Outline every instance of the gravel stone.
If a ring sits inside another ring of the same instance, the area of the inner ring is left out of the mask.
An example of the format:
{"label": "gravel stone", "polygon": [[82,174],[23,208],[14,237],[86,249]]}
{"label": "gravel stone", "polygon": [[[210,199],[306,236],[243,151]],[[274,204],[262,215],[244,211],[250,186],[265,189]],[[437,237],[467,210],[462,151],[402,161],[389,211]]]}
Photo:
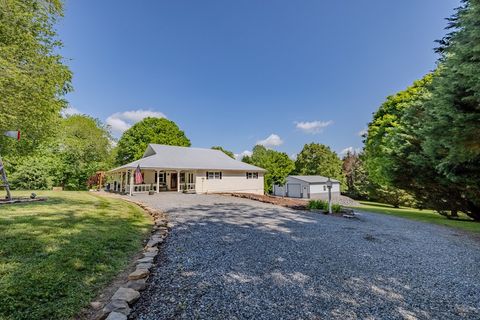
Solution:
{"label": "gravel stone", "polygon": [[416,319],[480,319],[480,240],[471,235],[443,227],[385,215],[361,212],[353,219],[315,214],[245,199],[216,195],[203,195],[172,193],[161,193],[154,196],[135,195],[133,198],[167,214],[173,228],[163,244],[145,290],[133,308],[131,317],[139,320],[156,319]]}

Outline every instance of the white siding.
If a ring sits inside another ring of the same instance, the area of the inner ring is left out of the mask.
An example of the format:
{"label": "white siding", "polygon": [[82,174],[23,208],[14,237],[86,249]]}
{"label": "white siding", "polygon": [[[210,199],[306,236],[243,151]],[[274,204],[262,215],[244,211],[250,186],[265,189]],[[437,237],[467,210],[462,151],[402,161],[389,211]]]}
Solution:
{"label": "white siding", "polygon": [[[198,170],[196,173],[196,193],[213,193],[232,192],[245,193],[264,194],[264,180],[263,173],[259,172],[258,179],[246,179],[246,171],[222,171],[222,179],[206,179],[206,171]],[[214,171],[213,169],[208,171]]]}

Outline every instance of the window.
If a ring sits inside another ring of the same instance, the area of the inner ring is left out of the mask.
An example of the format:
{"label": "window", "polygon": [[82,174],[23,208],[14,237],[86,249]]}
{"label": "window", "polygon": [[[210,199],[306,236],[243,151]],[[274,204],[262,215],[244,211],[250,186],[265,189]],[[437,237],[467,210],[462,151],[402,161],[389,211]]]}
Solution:
{"label": "window", "polygon": [[222,172],[207,172],[206,175],[207,179],[222,179]]}
{"label": "window", "polygon": [[[161,184],[165,183],[165,172],[160,172],[160,175],[158,177],[159,183]],[[158,173],[156,171],[155,173],[155,182],[157,181],[157,177]]]}
{"label": "window", "polygon": [[246,174],[246,178],[249,179],[258,179],[258,172],[247,172]]}
{"label": "window", "polygon": [[324,184],[323,189],[324,192],[325,190],[326,192],[327,188]]}

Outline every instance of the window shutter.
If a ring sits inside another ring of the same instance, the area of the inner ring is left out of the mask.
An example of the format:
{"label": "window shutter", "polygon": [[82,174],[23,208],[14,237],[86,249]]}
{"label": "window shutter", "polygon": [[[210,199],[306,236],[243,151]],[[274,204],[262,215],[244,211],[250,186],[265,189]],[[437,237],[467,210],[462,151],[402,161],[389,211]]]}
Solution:
{"label": "window shutter", "polygon": [[208,181],[209,177],[208,179],[209,172],[207,170],[206,174],[206,178]]}
{"label": "window shutter", "polygon": [[220,172],[220,179],[222,179],[222,172]]}

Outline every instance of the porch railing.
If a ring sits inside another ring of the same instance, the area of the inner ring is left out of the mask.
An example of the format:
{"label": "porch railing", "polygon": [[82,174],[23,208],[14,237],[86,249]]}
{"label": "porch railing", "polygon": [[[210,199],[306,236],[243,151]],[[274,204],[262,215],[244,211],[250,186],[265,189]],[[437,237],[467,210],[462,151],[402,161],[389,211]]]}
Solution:
{"label": "porch railing", "polygon": [[[150,185],[152,184],[136,184],[138,185],[133,185],[133,193],[142,193],[152,191],[156,191],[156,184]],[[125,187],[125,191],[128,192],[129,192],[130,188],[130,185],[126,185]]]}
{"label": "porch railing", "polygon": [[195,183],[181,183],[180,186],[180,190],[183,191],[194,191],[195,189]]}

